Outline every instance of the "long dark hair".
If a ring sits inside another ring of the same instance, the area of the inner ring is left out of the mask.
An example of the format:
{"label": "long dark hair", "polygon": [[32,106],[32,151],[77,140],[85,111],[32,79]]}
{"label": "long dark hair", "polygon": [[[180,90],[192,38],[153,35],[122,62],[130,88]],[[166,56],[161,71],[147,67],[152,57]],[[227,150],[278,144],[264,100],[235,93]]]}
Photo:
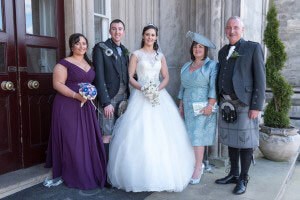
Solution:
{"label": "long dark hair", "polygon": [[[73,54],[72,47],[77,43],[80,41],[80,37],[83,37],[86,41],[88,47],[88,41],[87,39],[83,34],[79,33],[76,33],[72,34],[69,38],[69,44],[70,52],[69,56],[72,56]],[[89,65],[91,66],[93,65],[91,60],[88,57],[86,53],[84,54],[84,58]]]}
{"label": "long dark hair", "polygon": [[[150,29],[154,29],[156,33],[156,36],[158,36],[158,29],[155,25],[151,24],[148,25],[143,28],[143,30],[142,34],[143,36],[145,32]],[[158,47],[157,39],[154,43],[153,48],[156,52],[158,54],[159,45]],[[142,39],[141,44],[141,48],[145,47],[144,46],[144,39]]]}
{"label": "long dark hair", "polygon": [[[194,61],[195,60],[195,56],[193,54],[193,47],[197,45],[197,44],[201,44],[199,43],[198,43],[194,41],[193,42],[191,45],[190,50],[191,59]],[[208,54],[208,47],[207,47],[203,45],[204,47],[204,56],[202,60],[205,60],[207,58]]]}

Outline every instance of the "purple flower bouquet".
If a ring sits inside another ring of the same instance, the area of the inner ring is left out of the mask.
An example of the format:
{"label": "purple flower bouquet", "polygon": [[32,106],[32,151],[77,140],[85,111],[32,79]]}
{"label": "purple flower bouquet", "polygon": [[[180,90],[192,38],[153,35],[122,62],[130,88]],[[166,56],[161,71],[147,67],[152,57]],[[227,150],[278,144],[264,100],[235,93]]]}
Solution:
{"label": "purple flower bouquet", "polygon": [[[94,100],[96,98],[97,94],[97,90],[95,86],[89,83],[80,83],[78,84],[80,87],[79,92],[85,99],[90,100]],[[82,107],[84,103],[81,103],[81,107]]]}

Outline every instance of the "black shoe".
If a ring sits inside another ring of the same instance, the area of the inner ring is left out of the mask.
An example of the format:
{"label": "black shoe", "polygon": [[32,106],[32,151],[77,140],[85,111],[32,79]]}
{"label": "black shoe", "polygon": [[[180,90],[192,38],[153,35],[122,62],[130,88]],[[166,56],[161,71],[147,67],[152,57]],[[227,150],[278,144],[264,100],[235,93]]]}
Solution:
{"label": "black shoe", "polygon": [[216,180],[215,183],[220,184],[227,184],[234,183],[238,183],[239,177],[239,176],[230,175],[229,173],[229,175],[223,178],[219,179]]}
{"label": "black shoe", "polygon": [[242,179],[240,180],[239,180],[235,187],[233,191],[234,194],[239,195],[245,193],[246,191],[248,180]]}
{"label": "black shoe", "polygon": [[104,187],[109,189],[113,187],[112,186],[109,182],[106,181],[104,185]]}

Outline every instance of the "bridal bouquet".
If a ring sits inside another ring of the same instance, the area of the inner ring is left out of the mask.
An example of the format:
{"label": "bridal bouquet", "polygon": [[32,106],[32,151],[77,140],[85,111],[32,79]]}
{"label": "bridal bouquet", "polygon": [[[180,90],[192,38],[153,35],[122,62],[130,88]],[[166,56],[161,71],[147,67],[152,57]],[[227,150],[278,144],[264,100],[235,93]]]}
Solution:
{"label": "bridal bouquet", "polygon": [[159,105],[159,95],[158,86],[154,81],[150,81],[148,82],[144,85],[142,86],[141,90],[142,92],[148,100],[149,100],[153,107],[157,105]]}
{"label": "bridal bouquet", "polygon": [[[80,87],[79,92],[85,99],[90,100],[94,100],[96,98],[97,94],[97,90],[95,86],[89,83],[80,83],[78,84]],[[82,107],[84,103],[81,103],[81,107]]]}

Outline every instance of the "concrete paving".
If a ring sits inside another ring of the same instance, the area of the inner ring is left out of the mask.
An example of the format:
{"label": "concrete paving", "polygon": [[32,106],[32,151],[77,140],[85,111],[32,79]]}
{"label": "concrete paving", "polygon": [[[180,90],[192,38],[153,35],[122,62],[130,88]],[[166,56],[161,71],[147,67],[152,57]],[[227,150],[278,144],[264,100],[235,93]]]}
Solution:
{"label": "concrete paving", "polygon": [[286,189],[284,194],[282,200],[300,200],[300,161],[296,162],[295,168],[290,180],[288,181]]}
{"label": "concrete paving", "polygon": [[0,199],[11,194],[13,194],[20,191],[42,182],[47,177],[51,177],[51,170],[44,168],[44,164],[40,164],[32,167],[15,171],[8,173],[5,174],[0,176]]}
{"label": "concrete paving", "polygon": [[154,193],[147,197],[146,200],[153,200],[157,199],[172,200],[239,200],[279,200],[285,188],[285,183],[292,171],[293,162],[274,162],[267,160],[263,158],[257,158],[255,166],[251,166],[249,176],[250,174],[250,179],[248,185],[247,192],[242,195],[234,195],[232,191],[235,185],[234,184],[224,185],[219,185],[214,183],[215,180],[219,178],[224,177],[225,173],[225,167],[218,168],[214,168],[212,173],[205,173],[201,181],[201,184],[187,187],[183,192],[179,193],[169,193],[165,192],[161,193]]}
{"label": "concrete paving", "polygon": [[[6,200],[13,200],[18,199],[27,200],[44,199],[48,200],[52,199],[65,200],[87,199],[124,200],[138,200],[142,199],[149,200],[198,200],[276,200],[299,200],[300,197],[294,194],[300,194],[298,190],[300,178],[300,163],[295,159],[290,162],[274,162],[260,157],[256,159],[256,165],[250,167],[250,178],[246,194],[240,195],[231,194],[235,184],[223,185],[218,185],[214,183],[215,179],[223,177],[226,175],[226,167],[215,167],[212,169],[212,173],[205,173],[202,178],[201,183],[197,185],[190,185],[183,191],[179,193],[169,192],[156,192],[152,193],[148,192],[138,193],[126,192],[116,189],[100,189],[85,191],[65,187],[67,186],[61,185],[56,187],[48,188],[44,187],[41,183],[37,185],[8,196],[3,199]],[[295,175],[292,176],[293,171]]]}

